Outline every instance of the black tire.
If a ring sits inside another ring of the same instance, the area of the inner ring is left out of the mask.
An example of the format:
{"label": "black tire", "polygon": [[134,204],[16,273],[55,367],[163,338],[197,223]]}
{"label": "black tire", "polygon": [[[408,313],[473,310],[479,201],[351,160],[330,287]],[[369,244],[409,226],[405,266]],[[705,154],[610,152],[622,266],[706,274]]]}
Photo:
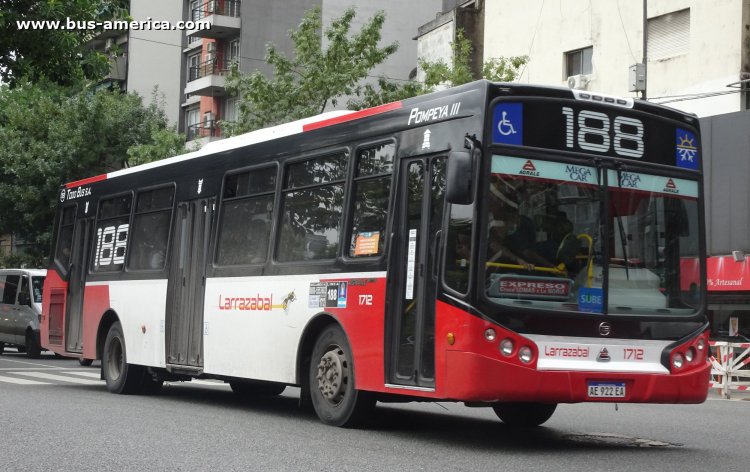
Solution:
{"label": "black tire", "polygon": [[1,342],[0,343],[0,354],[1,356],[4,351],[5,345],[5,343]]}
{"label": "black tire", "polygon": [[26,356],[31,359],[38,359],[41,354],[41,346],[37,342],[33,332],[28,331],[26,335]]}
{"label": "black tire", "polygon": [[93,360],[92,359],[78,358],[78,361],[81,366],[91,366],[93,362]]}
{"label": "black tire", "polygon": [[146,370],[141,366],[130,364],[127,363],[127,356],[123,332],[120,322],[115,322],[110,328],[105,341],[102,359],[102,368],[108,389],[111,393],[120,394],[135,394],[139,392]]}
{"label": "black tire", "polygon": [[376,399],[372,393],[357,390],[355,385],[354,364],[351,349],[343,329],[337,325],[330,325],[319,335],[313,348],[309,372],[310,392],[312,404],[318,416],[323,423],[334,426],[345,427],[356,427],[366,421],[375,407]]}
{"label": "black tire", "polygon": [[19,353],[25,353],[27,350],[25,346],[15,345],[15,347]]}
{"label": "black tire", "polygon": [[282,394],[287,385],[270,382],[234,381],[229,383],[231,388],[235,394],[242,396],[276,396]]}
{"label": "black tire", "polygon": [[536,427],[546,422],[553,414],[557,406],[555,403],[516,403],[510,402],[508,403],[495,403],[492,407],[497,416],[505,423],[510,426],[527,427]]}

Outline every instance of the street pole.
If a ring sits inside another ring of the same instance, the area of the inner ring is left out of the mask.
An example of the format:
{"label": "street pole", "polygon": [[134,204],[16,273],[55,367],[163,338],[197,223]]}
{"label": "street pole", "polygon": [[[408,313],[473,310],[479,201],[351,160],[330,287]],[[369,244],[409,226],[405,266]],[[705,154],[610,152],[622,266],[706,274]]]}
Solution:
{"label": "street pole", "polygon": [[643,57],[642,61],[644,69],[644,88],[642,92],[642,99],[645,100],[647,99],[647,92],[646,90],[648,85],[647,76],[647,45],[648,35],[647,12],[647,0],[643,0]]}

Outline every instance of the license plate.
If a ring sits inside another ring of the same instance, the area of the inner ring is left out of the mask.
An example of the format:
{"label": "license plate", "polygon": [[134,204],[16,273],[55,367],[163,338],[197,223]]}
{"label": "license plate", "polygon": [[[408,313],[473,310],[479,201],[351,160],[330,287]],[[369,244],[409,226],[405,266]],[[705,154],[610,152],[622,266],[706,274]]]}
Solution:
{"label": "license plate", "polygon": [[626,395],[626,387],[624,382],[588,382],[588,397],[595,398],[624,398]]}

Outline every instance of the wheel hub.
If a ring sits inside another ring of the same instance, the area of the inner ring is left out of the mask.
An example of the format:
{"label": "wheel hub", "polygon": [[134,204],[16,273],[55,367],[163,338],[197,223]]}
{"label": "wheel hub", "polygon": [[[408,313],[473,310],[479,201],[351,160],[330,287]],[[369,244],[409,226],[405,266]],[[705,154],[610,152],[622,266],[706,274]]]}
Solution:
{"label": "wheel hub", "polygon": [[332,346],[332,348],[323,355],[318,365],[318,373],[317,377],[319,390],[326,401],[333,406],[337,405],[342,401],[345,394],[348,370],[347,360],[342,349],[338,346]]}

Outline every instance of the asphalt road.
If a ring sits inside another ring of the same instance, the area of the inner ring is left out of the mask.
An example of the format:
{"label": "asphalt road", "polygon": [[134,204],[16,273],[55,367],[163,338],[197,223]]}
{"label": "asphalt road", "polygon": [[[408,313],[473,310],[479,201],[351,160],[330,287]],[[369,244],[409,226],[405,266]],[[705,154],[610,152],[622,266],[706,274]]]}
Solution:
{"label": "asphalt road", "polygon": [[489,408],[474,409],[458,404],[379,404],[374,422],[367,429],[347,430],[323,426],[312,411],[298,408],[298,390],[289,388],[282,396],[249,401],[237,399],[227,385],[214,381],[168,384],[157,397],[110,395],[98,377],[98,362],[91,367],[80,367],[76,361],[49,357],[33,361],[8,349],[0,358],[0,470],[25,470],[212,470],[358,470],[473,470],[598,471],[609,470],[747,471],[750,466],[748,447],[750,432],[750,401],[710,400],[701,405],[625,405],[597,404],[561,405],[546,426],[522,431],[504,426]]}

